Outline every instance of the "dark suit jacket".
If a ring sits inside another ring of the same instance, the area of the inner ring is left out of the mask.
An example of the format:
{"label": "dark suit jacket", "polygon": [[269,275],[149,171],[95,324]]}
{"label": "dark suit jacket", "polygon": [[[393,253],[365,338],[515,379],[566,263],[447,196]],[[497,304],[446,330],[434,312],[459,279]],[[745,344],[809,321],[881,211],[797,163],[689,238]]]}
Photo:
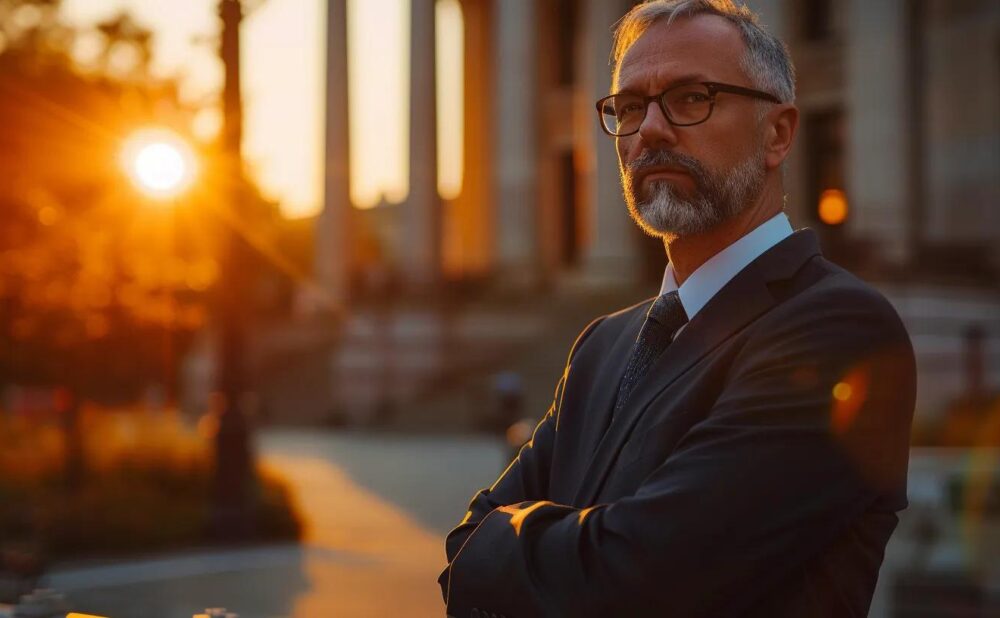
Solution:
{"label": "dark suit jacket", "polygon": [[501,478],[475,496],[464,519],[447,537],[448,564],[440,580],[450,616],[675,616],[846,617],[867,615],[885,546],[905,505],[909,435],[915,395],[915,365],[910,340],[893,307],[875,290],[821,256],[814,231],[804,229],[781,241],[741,271],[687,324],[633,392],[624,410],[611,420],[616,389],[651,300],[592,322],[575,342],[552,406]]}

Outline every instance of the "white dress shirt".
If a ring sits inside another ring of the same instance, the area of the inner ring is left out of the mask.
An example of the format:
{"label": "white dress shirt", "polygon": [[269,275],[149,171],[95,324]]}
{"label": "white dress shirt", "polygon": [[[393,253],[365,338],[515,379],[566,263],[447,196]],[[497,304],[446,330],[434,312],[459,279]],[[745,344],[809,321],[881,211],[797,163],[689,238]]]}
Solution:
{"label": "white dress shirt", "polygon": [[671,263],[666,266],[660,291],[660,295],[676,290],[689,320],[693,318],[728,282],[759,256],[792,234],[793,230],[787,217],[782,211],[712,257],[699,267],[678,287]]}

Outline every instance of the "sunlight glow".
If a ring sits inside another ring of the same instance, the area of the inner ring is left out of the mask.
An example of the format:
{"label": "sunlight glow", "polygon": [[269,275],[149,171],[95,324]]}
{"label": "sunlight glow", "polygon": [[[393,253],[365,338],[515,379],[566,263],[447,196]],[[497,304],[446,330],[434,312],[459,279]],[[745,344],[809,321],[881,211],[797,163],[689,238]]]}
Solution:
{"label": "sunlight glow", "polygon": [[517,505],[511,505],[498,508],[497,510],[511,515],[509,522],[514,529],[516,536],[520,536],[522,526],[524,522],[531,513],[546,506],[555,504],[550,501],[537,501],[526,507],[522,508]]}
{"label": "sunlight glow", "polygon": [[438,191],[442,198],[448,200],[457,198],[462,187],[464,93],[463,89],[464,27],[462,9],[458,0],[439,0],[436,4],[436,69],[438,169]]}
{"label": "sunlight glow", "polygon": [[167,200],[178,196],[189,187],[195,176],[196,166],[195,156],[190,146],[178,135],[166,129],[144,129],[137,132],[125,142],[122,152],[122,162],[134,184],[150,197]]}
{"label": "sunlight glow", "polygon": [[[325,0],[268,0],[254,5],[243,25],[244,155],[265,196],[279,201],[286,217],[314,216],[322,207],[325,52]],[[373,206],[383,198],[395,204],[404,200],[408,192],[408,165],[410,0],[348,0],[351,199],[358,207]],[[203,0],[62,0],[60,14],[83,32],[122,10],[129,10],[139,23],[154,30],[152,73],[161,79],[179,75],[181,100],[200,110],[191,129],[199,140],[208,141],[217,136],[222,121],[216,100],[222,88],[223,71],[213,42],[219,33],[216,3]],[[463,16],[459,0],[439,0],[437,8],[439,191],[446,200],[456,197],[462,184],[463,106]],[[73,55],[85,68],[97,61],[99,37],[91,36],[81,40]]]}
{"label": "sunlight glow", "polygon": [[408,100],[409,92],[410,0],[349,0],[348,5],[349,86],[351,202],[359,208],[372,208],[382,199],[392,203],[403,202],[408,192],[409,160],[408,152],[409,110]]}
{"label": "sunlight glow", "polygon": [[252,3],[253,8],[242,27],[242,68],[245,128],[243,153],[264,195],[280,203],[282,211],[288,217],[303,217],[317,215],[323,203],[324,155],[326,0],[268,0]]}
{"label": "sunlight glow", "polygon": [[[390,203],[403,202],[409,191],[409,94],[410,0],[350,0],[348,7],[348,31],[350,55],[349,82],[351,201],[361,209],[373,207],[383,199]],[[438,166],[438,192],[446,199],[454,199],[459,194],[462,184],[463,113],[464,107],[463,82],[464,26],[461,6],[458,0],[440,0],[436,5],[436,71]]]}

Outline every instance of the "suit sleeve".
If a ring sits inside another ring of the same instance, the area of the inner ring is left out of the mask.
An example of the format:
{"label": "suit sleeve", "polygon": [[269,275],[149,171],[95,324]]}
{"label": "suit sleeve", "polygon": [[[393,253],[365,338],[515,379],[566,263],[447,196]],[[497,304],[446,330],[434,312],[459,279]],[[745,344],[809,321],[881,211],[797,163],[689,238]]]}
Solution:
{"label": "suit sleeve", "polygon": [[496,481],[488,488],[479,491],[473,498],[463,519],[447,536],[445,546],[448,563],[438,580],[447,603],[451,563],[469,536],[490,512],[497,508],[530,500],[540,500],[545,498],[548,492],[549,467],[563,392],[576,353],[603,318],[599,318],[588,325],[578,337],[571,348],[563,373],[556,387],[552,403],[534,430],[531,438],[520,450],[518,454]]}
{"label": "suit sleeve", "polygon": [[915,390],[915,365],[909,339],[894,311],[883,299],[860,293],[800,303],[794,311],[773,311],[767,326],[752,333],[734,362],[722,392],[705,417],[692,427],[668,458],[644,480],[635,494],[613,503],[582,509],[535,500],[492,510],[469,538],[452,563],[449,615],[467,615],[473,605],[516,616],[670,615],[680,617],[738,615],[829,544],[878,499],[893,495],[892,510],[905,507],[905,477]]}

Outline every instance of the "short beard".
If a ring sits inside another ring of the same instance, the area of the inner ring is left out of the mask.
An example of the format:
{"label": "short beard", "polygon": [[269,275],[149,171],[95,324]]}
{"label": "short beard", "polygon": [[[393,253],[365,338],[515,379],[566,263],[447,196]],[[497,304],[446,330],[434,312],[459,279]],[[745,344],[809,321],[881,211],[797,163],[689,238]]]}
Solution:
{"label": "short beard", "polygon": [[[622,181],[626,203],[631,217],[644,232],[654,237],[671,238],[696,235],[712,229],[751,206],[761,194],[765,178],[764,152],[756,148],[753,154],[726,173],[716,173],[707,169],[692,157],[667,150],[646,151],[622,170]],[[672,185],[665,181],[652,181],[649,186],[649,195],[643,200],[633,179],[638,171],[649,166],[668,166],[682,169],[690,175],[696,185],[692,196],[681,197]]]}

